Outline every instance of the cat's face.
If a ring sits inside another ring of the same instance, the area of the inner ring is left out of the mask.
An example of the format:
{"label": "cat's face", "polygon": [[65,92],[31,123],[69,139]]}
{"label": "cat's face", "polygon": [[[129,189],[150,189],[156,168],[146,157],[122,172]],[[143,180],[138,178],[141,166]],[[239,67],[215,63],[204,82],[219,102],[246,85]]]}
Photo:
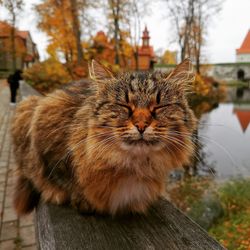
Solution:
{"label": "cat's face", "polygon": [[133,153],[146,153],[163,149],[173,152],[182,148],[190,147],[186,141],[190,141],[191,135],[195,127],[195,119],[192,112],[189,108],[185,96],[185,84],[190,81],[193,76],[190,72],[190,67],[189,62],[184,62],[185,65],[179,65],[176,70],[171,73],[173,74],[167,76],[161,73],[129,73],[123,74],[116,78],[109,76],[105,78],[100,73],[101,69],[98,71],[100,79],[96,80],[98,85],[96,109],[95,112],[95,125],[99,131],[103,132],[104,138],[108,142],[115,144],[123,150],[130,151]]}

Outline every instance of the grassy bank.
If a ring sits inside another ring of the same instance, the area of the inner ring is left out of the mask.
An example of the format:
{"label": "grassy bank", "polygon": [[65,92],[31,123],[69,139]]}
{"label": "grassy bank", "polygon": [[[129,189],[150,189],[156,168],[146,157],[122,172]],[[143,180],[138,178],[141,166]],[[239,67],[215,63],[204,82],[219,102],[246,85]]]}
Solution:
{"label": "grassy bank", "polygon": [[240,80],[236,81],[229,81],[226,83],[224,84],[228,87],[237,87],[239,88],[244,87],[242,88],[246,87],[249,87],[249,83],[248,82],[238,81]]}
{"label": "grassy bank", "polygon": [[218,189],[218,195],[224,211],[223,216],[215,223],[212,226],[209,230],[210,234],[216,238],[225,246],[230,250],[250,250],[250,179],[243,179],[241,180],[237,180],[231,181],[227,183]]}
{"label": "grassy bank", "polygon": [[178,183],[170,192],[172,202],[174,203],[205,229],[224,246],[230,250],[250,250],[250,179],[240,179],[228,181],[222,184],[215,184],[211,178],[192,177]]}

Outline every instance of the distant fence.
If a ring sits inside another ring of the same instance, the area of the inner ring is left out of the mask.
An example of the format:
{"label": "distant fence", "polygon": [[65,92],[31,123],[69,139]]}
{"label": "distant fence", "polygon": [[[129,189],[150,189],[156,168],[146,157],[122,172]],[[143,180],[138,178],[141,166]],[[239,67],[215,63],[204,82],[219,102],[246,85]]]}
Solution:
{"label": "distant fence", "polygon": [[[225,249],[204,230],[170,203],[167,200],[161,199],[155,205],[151,207],[146,215],[129,215],[113,218],[111,216],[91,215],[81,215],[75,210],[69,207],[66,207],[40,203],[36,211],[36,226],[37,244],[41,250],[75,250],[79,249],[100,250],[197,250],[220,250]],[[41,95],[26,83],[22,83],[20,89],[21,98],[24,98],[30,95]]]}

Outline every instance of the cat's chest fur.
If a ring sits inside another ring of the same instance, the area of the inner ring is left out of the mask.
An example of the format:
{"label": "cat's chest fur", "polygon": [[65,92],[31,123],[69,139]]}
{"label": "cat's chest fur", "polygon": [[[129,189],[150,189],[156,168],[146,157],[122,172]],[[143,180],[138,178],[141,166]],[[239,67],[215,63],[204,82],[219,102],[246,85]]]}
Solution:
{"label": "cat's chest fur", "polygon": [[117,185],[111,193],[109,201],[109,208],[111,212],[113,214],[120,210],[121,208],[125,208],[131,206],[137,206],[141,203],[143,203],[150,200],[151,193],[149,191],[150,187],[147,183],[139,180],[134,176],[129,176],[118,181]]}
{"label": "cat's chest fur", "polygon": [[84,182],[84,196],[93,204],[95,204],[97,209],[103,212],[104,211],[113,214],[123,210],[129,210],[133,207],[132,211],[144,212],[147,206],[159,197],[163,193],[164,187],[164,181],[162,181],[165,175],[158,175],[159,173],[154,170],[154,163],[150,160],[146,158],[144,159],[127,157],[126,159],[119,158],[115,161],[111,160],[112,164],[116,163],[115,167],[113,167],[102,169],[100,168],[95,171],[90,173],[88,178]]}

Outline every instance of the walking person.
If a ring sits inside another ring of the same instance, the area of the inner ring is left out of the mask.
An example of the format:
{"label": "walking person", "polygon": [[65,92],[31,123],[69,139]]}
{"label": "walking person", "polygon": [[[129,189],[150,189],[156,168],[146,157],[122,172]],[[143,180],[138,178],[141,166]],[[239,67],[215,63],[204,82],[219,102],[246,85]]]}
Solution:
{"label": "walking person", "polygon": [[16,103],[16,99],[17,91],[19,87],[19,81],[22,80],[22,71],[20,70],[16,70],[14,73],[14,74],[9,75],[8,79],[7,80],[9,84],[11,96],[11,99],[10,104],[14,106]]}

